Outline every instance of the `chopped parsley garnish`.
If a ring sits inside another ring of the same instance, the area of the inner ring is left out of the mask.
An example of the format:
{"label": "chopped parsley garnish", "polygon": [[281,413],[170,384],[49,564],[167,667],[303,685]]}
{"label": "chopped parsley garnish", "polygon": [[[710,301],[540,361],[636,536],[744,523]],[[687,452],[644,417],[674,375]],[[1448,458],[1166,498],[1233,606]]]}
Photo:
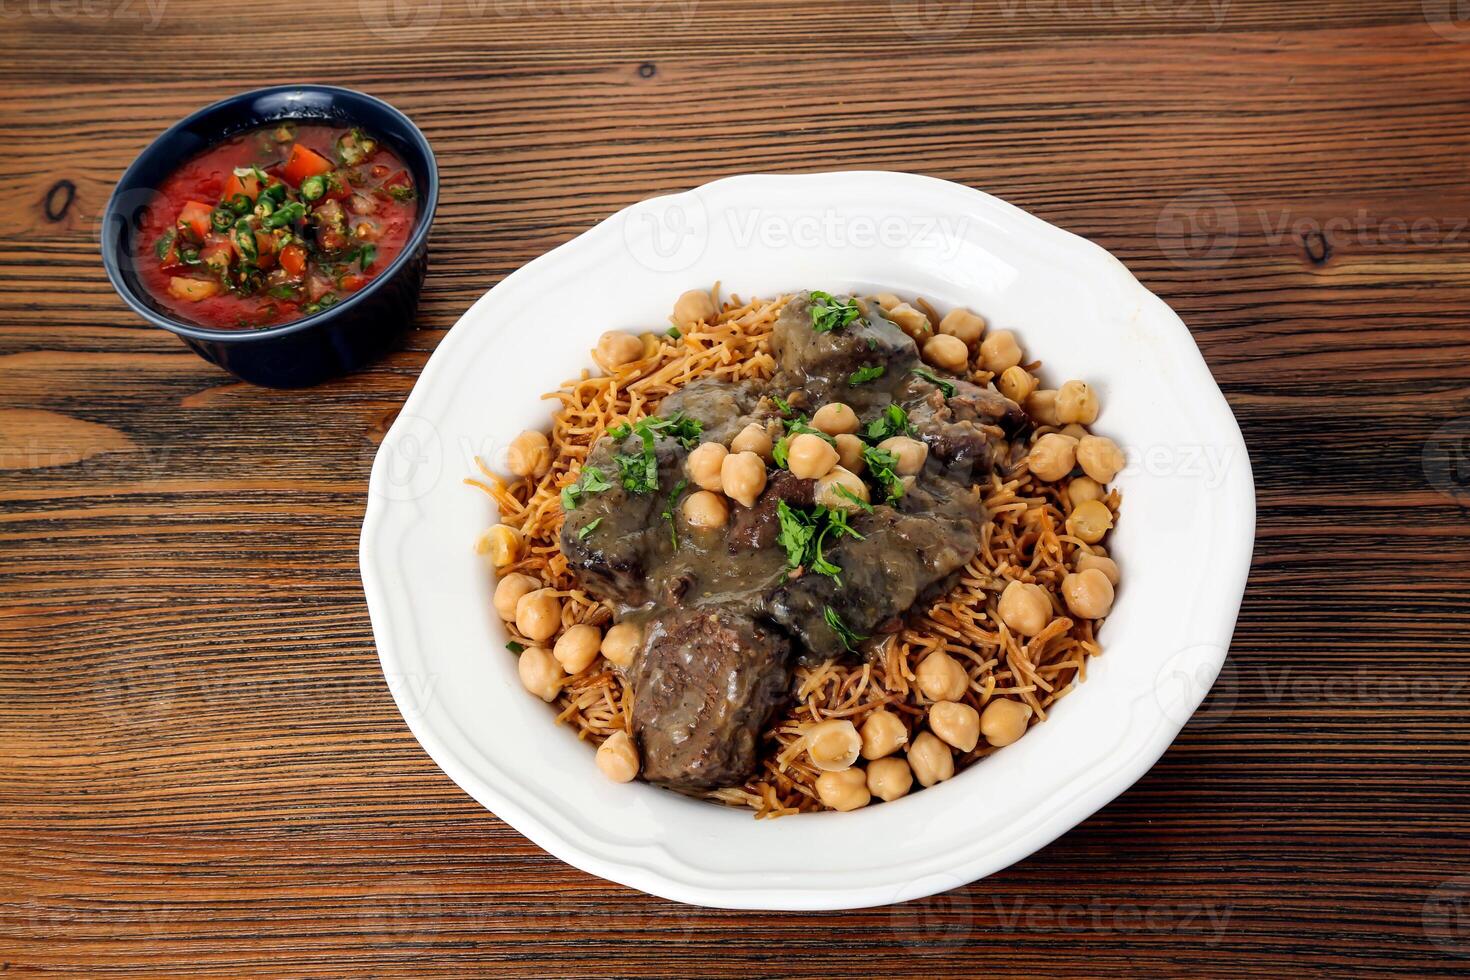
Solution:
{"label": "chopped parsley garnish", "polygon": [[682,333],[677,326],[671,326],[667,332],[667,336],[677,340],[682,338]]}
{"label": "chopped parsley garnish", "polygon": [[842,497],[848,500],[866,512],[871,514],[874,510],[872,504],[858,496],[846,487],[838,483],[834,483],[832,486],[837,495]]}
{"label": "chopped parsley garnish", "polygon": [[937,376],[926,368],[916,367],[911,372],[941,389],[946,398],[953,397],[956,391],[956,386],[951,382]]}
{"label": "chopped parsley garnish", "polygon": [[587,465],[583,467],[577,481],[561,490],[561,502],[564,510],[569,511],[577,507],[583,495],[603,492],[613,487],[599,467]]}
{"label": "chopped parsley garnish", "polygon": [[515,641],[509,641],[506,645],[507,650],[515,654],[519,654],[525,651],[525,645]]}
{"label": "chopped parsley garnish", "polygon": [[848,380],[849,386],[854,387],[867,382],[875,380],[883,376],[885,372],[885,365],[879,364],[864,366],[851,374]]}
{"label": "chopped parsley garnish", "polygon": [[584,525],[577,533],[578,540],[584,540],[592,534],[600,525],[604,518],[598,517]]}
{"label": "chopped parsley garnish", "polygon": [[869,638],[857,633],[847,626],[837,612],[830,606],[825,606],[823,616],[824,620],[837,636],[847,650],[851,651],[856,649],[857,644]]}
{"label": "chopped parsley garnish", "polygon": [[677,524],[674,517],[674,509],[680,496],[689,485],[689,480],[681,479],[675,486],[670,494],[664,510],[661,512],[661,516],[670,523],[671,537],[674,549],[677,550],[679,546],[677,531]]}
{"label": "chopped parsley garnish", "polygon": [[787,400],[777,395],[771,394],[770,398],[783,416],[788,416],[793,413],[793,409]]}
{"label": "chopped parsley garnish", "polygon": [[813,330],[817,333],[828,333],[844,327],[860,316],[861,311],[856,301],[851,299],[844,303],[839,303],[830,293],[814,290],[811,293],[812,304],[810,308]]}
{"label": "chopped parsley garnish", "polygon": [[619,442],[635,434],[641,442],[641,451],[634,453],[616,453],[613,458],[619,469],[620,480],[625,489],[634,493],[649,493],[658,489],[658,461],[655,449],[656,440],[660,435],[675,439],[687,449],[693,449],[698,443],[698,438],[702,430],[702,423],[680,412],[666,419],[655,416],[646,417],[634,423],[621,423],[608,429],[608,435]]}
{"label": "chopped parsley garnish", "polygon": [[863,458],[872,479],[879,484],[886,494],[886,503],[894,503],[904,495],[904,483],[896,471],[898,460],[893,453],[875,446],[868,446],[863,451]]}
{"label": "chopped parsley garnish", "polygon": [[835,534],[839,537],[846,535],[860,540],[864,537],[849,524],[847,512],[818,505],[810,512],[792,507],[783,500],[778,502],[778,543],[786,551],[789,568],[808,570],[831,578],[840,588],[841,584],[841,568],[824,555],[824,547],[829,537]]}
{"label": "chopped parsley garnish", "polygon": [[895,436],[912,434],[914,430],[909,422],[907,414],[901,405],[895,402],[885,407],[883,413],[868,423],[865,432],[868,441],[877,442]]}

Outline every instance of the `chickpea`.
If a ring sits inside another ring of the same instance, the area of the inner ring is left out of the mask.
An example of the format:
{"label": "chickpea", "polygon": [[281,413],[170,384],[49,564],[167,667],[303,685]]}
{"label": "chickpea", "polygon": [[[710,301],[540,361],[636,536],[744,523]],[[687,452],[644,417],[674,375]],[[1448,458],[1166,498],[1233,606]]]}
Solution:
{"label": "chickpea", "polygon": [[953,309],[941,319],[938,330],[941,334],[955,337],[971,349],[980,342],[986,328],[986,322],[984,318],[964,308]]}
{"label": "chickpea", "polygon": [[[870,499],[869,489],[860,477],[840,466],[836,466],[825,475],[817,480],[813,498],[816,503],[834,510],[843,510],[849,513],[855,513],[864,508],[851,498],[867,503]],[[847,493],[839,492],[839,487]]]}
{"label": "chickpea", "polygon": [[1066,575],[1063,580],[1061,590],[1068,609],[1080,619],[1101,619],[1108,615],[1114,600],[1114,588],[1107,575],[1099,568],[1090,568],[1079,572]]}
{"label": "chickpea", "polygon": [[534,430],[526,430],[519,434],[510,444],[507,451],[507,464],[512,473],[520,477],[533,477],[538,479],[549,471],[553,459],[548,438],[544,433]]}
{"label": "chickpea", "polygon": [[875,760],[889,755],[908,742],[907,730],[898,715],[885,709],[880,709],[871,713],[864,722],[861,731],[862,744],[861,755],[866,760]]}
{"label": "chickpea", "polygon": [[828,719],[813,726],[805,733],[806,751],[813,764],[825,771],[838,771],[850,768],[859,756],[863,740],[852,722],[845,719]]}
{"label": "chickpea", "polygon": [[1001,394],[1018,404],[1022,404],[1039,387],[1039,380],[1017,364],[1005,369],[998,378],[996,384]]}
{"label": "chickpea", "polygon": [[959,662],[942,649],[928,655],[919,665],[915,672],[917,685],[926,698],[932,701],[957,700],[969,688],[968,674]]}
{"label": "chickpea", "polygon": [[610,373],[617,368],[640,359],[643,354],[643,343],[634,335],[620,331],[607,331],[601,335],[592,356],[595,362],[605,370]]}
{"label": "chickpea", "polygon": [[845,433],[856,433],[860,425],[858,418],[852,408],[842,402],[831,402],[819,408],[812,417],[811,423],[814,428],[833,436]]}
{"label": "chickpea", "polygon": [[1055,426],[1060,424],[1056,414],[1055,404],[1058,393],[1054,390],[1035,390],[1025,399],[1023,406],[1028,415],[1038,424]]}
{"label": "chickpea", "polygon": [[915,475],[922,471],[928,456],[928,445],[919,440],[904,436],[893,436],[879,443],[878,448],[893,454],[897,460],[895,470],[900,476]]}
{"label": "chickpea", "polygon": [[476,553],[486,556],[495,569],[502,569],[516,562],[520,555],[523,543],[523,535],[519,530],[503,524],[497,524],[488,529],[479,536],[474,544]]}
{"label": "chickpea", "polygon": [[1113,524],[1112,513],[1102,501],[1086,501],[1074,508],[1066,522],[1067,532],[1088,544],[1094,544],[1101,541]]}
{"label": "chickpea", "polygon": [[496,587],[493,598],[493,605],[500,618],[507,622],[514,622],[516,618],[516,608],[520,598],[541,587],[540,581],[529,575],[521,573],[513,573],[500,579]]}
{"label": "chickpea", "polygon": [[922,347],[922,359],[932,366],[954,373],[963,373],[968,366],[969,358],[969,351],[964,342],[955,337],[945,334],[937,334],[926,340]]}
{"label": "chickpea", "polygon": [[1086,383],[1079,380],[1069,380],[1062,385],[1058,392],[1057,403],[1057,417],[1063,423],[1078,423],[1089,425],[1096,421],[1100,408],[1097,394]]}
{"label": "chickpea", "polygon": [[640,767],[640,758],[637,750],[626,732],[618,731],[609,736],[596,751],[596,763],[601,772],[614,782],[625,783],[635,779]]}
{"label": "chickpea", "polygon": [[619,623],[609,628],[604,635],[600,651],[609,662],[620,667],[626,667],[631,664],[642,642],[642,632],[640,627],[632,623]]}
{"label": "chickpea", "polygon": [[713,529],[723,527],[727,524],[729,517],[729,506],[723,495],[707,490],[700,490],[685,498],[682,505],[682,512],[687,524],[697,529]]}
{"label": "chickpea", "polygon": [[1120,571],[1115,561],[1107,556],[1082,552],[1075,559],[1075,567],[1078,572],[1094,569],[1103,573],[1112,585],[1116,586],[1120,583],[1121,577]]}
{"label": "chickpea", "polygon": [[543,647],[534,646],[524,649],[519,656],[517,670],[519,678],[526,690],[548,703],[555,699],[566,676],[561,665],[548,650]]}
{"label": "chickpea", "polygon": [[829,472],[837,464],[839,456],[836,448],[818,435],[810,433],[802,433],[793,437],[788,444],[787,461],[789,471],[795,476],[801,479],[817,479]]}
{"label": "chickpea", "polygon": [[1003,591],[997,605],[997,611],[1000,618],[1009,629],[1022,636],[1030,637],[1039,634],[1052,619],[1053,608],[1046,592],[1041,586],[1012,580]]}
{"label": "chickpea", "polygon": [[904,333],[917,342],[921,342],[933,333],[932,327],[926,315],[905,302],[891,308],[885,308],[886,317],[894,322]]}
{"label": "chickpea", "polygon": [[1090,435],[1080,440],[1077,452],[1077,461],[1087,475],[1101,484],[1110,483],[1126,463],[1124,454],[1114,441],[1108,438]]}
{"label": "chickpea", "polygon": [[701,323],[708,323],[714,320],[718,312],[714,301],[709,292],[695,289],[687,291],[680,295],[676,301],[673,310],[673,320],[681,328]]}
{"label": "chickpea", "polygon": [[1025,734],[1029,720],[1033,712],[1032,708],[1024,702],[1002,698],[990,701],[981,713],[979,723],[981,732],[990,745],[999,747],[1011,744]]}
{"label": "chickpea", "polygon": [[815,780],[818,797],[823,804],[834,810],[846,812],[862,808],[870,802],[871,796],[867,786],[866,775],[862,769],[848,769],[843,771],[825,772]]}
{"label": "chickpea", "polygon": [[984,369],[994,374],[1000,374],[1010,367],[1020,365],[1022,358],[1022,351],[1012,331],[1000,330],[989,334],[980,345],[980,361]]}
{"label": "chickpea", "polygon": [[578,624],[567,629],[556,641],[552,651],[555,658],[568,674],[576,674],[586,669],[597,658],[602,640],[601,632],[597,627],[585,624]]}
{"label": "chickpea", "polygon": [[926,788],[950,778],[954,775],[954,763],[950,748],[932,733],[925,730],[918,735],[908,750],[907,757],[914,776]]}
{"label": "chickpea", "polygon": [[642,346],[641,358],[647,358],[653,356],[662,344],[666,334],[662,337],[650,332],[646,332],[639,335],[639,339]]}
{"label": "chickpea", "polygon": [[1090,435],[1086,427],[1078,423],[1068,423],[1061,428],[1060,433],[1079,440]]}
{"label": "chickpea", "polygon": [[912,787],[913,776],[908,762],[900,758],[884,758],[873,761],[867,768],[867,786],[871,794],[886,802],[890,802],[906,795]]}
{"label": "chickpea", "polygon": [[1055,481],[1067,476],[1075,466],[1077,439],[1057,433],[1046,433],[1032,445],[1028,458],[1030,472],[1040,480]]}
{"label": "chickpea", "polygon": [[929,727],[940,739],[962,752],[970,752],[979,740],[979,713],[971,706],[959,702],[943,701],[931,705],[929,713]]}
{"label": "chickpea", "polygon": [[1071,506],[1075,507],[1084,502],[1092,500],[1100,500],[1104,495],[1103,487],[1090,477],[1084,475],[1072,479],[1067,486],[1067,496]]}
{"label": "chickpea", "polygon": [[770,460],[773,444],[772,437],[765,427],[758,423],[751,422],[735,436],[730,445],[730,451],[735,453],[752,452],[759,456],[764,460]]}
{"label": "chickpea", "polygon": [[765,488],[767,481],[765,462],[754,452],[743,452],[726,455],[721,466],[721,480],[725,495],[750,508]]}
{"label": "chickpea", "polygon": [[880,307],[885,313],[897,307],[902,304],[902,300],[894,294],[890,293],[880,293],[873,297]]}
{"label": "chickpea", "polygon": [[860,473],[865,465],[863,454],[866,444],[856,435],[843,433],[835,436],[836,448],[838,452],[838,465],[843,468],[853,473]]}
{"label": "chickpea", "polygon": [[562,606],[561,600],[552,589],[542,588],[526,593],[517,601],[515,613],[516,628],[523,636],[536,641],[546,640],[555,635],[560,626]]}
{"label": "chickpea", "polygon": [[721,472],[723,463],[729,452],[723,444],[716,442],[704,442],[690,452],[686,460],[686,469],[692,482],[705,491],[720,492],[723,488]]}

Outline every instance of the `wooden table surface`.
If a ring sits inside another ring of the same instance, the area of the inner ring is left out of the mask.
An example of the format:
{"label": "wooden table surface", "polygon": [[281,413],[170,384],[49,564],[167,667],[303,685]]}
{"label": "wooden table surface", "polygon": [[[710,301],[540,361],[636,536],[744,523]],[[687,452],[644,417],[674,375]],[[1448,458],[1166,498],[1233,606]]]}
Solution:
{"label": "wooden table surface", "polygon": [[[686,0],[380,0],[187,4],[180,0],[5,0],[0,5],[0,821],[0,971],[7,975],[568,976],[582,975],[1445,976],[1470,968],[1470,38],[1451,0],[1001,0],[991,3]],[[1200,714],[1137,786],[1042,852],[982,882],[912,905],[822,916],[689,909],[603,882],[552,859],[465,796],[433,764],[402,723],[378,668],[355,557],[370,457],[430,353],[465,307],[501,277],[630,202],[730,174],[856,168],[916,170],[988,190],[1111,250],[1186,319],[1240,421],[1251,452],[1260,503],[1255,562],[1228,667]],[[310,390],[279,393],[238,384],[129,312],[106,283],[95,228],[112,182],[155,134],[192,108],[243,88],[292,80],[338,81],[386,97],[412,115],[435,145],[444,179],[419,327],[405,349],[369,371]]]}

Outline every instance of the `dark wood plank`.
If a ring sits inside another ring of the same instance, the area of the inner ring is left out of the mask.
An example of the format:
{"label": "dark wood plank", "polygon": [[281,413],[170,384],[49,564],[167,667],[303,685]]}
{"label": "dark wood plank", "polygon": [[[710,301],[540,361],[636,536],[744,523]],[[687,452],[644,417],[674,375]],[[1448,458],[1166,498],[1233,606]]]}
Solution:
{"label": "dark wood plank", "polygon": [[[1470,962],[1470,601],[1470,475],[1461,425],[1470,415],[1470,123],[1465,88],[1470,26],[1428,22],[1434,2],[1228,3],[1219,18],[1207,3],[775,4],[417,3],[382,37],[378,0],[312,8],[337,33],[281,37],[275,64],[239,56],[258,25],[296,24],[301,10],[275,0],[244,9],[168,4],[154,29],[107,3],[102,18],[11,0],[0,36],[0,145],[0,624],[0,968],[18,975],[556,975],[1418,976],[1463,973]],[[631,201],[734,173],[866,167],[918,170],[985,188],[1108,247],[1185,316],[1243,424],[1260,492],[1256,563],[1228,669],[1200,715],[1139,785],[1053,846],[989,880],[913,905],[838,915],[739,914],[684,908],[601,882],[551,859],[462,795],[430,762],[401,723],[378,669],[356,569],[356,541],[370,456],[428,354],[462,310],[498,278]],[[387,97],[415,116],[437,147],[445,184],[419,332],[378,368],[310,391],[272,394],[235,383],[129,315],[105,283],[93,228],[112,181],[152,134],[210,97],[293,77],[337,80]]]}

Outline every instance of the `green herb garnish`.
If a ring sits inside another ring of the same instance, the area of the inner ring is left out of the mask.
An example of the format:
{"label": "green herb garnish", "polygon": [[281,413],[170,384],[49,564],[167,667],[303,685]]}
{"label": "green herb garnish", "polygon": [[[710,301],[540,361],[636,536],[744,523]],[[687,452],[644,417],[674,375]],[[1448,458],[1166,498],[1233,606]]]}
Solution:
{"label": "green herb garnish", "polygon": [[903,407],[894,401],[888,405],[878,417],[868,423],[865,432],[867,439],[872,442],[879,442],[893,436],[911,434],[914,430]]}
{"label": "green herb garnish", "polygon": [[679,497],[689,485],[689,480],[681,479],[675,486],[668,498],[665,508],[660,515],[670,523],[671,537],[674,549],[678,550],[679,545],[677,531],[677,524],[674,517],[674,509]]}
{"label": "green herb garnish", "polygon": [[777,466],[784,468],[788,465],[789,442],[797,435],[805,433],[816,435],[836,448],[835,438],[822,431],[811,426],[804,416],[798,416],[794,419],[785,421],[786,433],[773,447],[772,457]]}
{"label": "green herb garnish", "polygon": [[681,413],[667,418],[650,416],[633,423],[621,423],[608,429],[608,435],[619,442],[635,434],[641,442],[641,451],[634,453],[617,453],[614,457],[623,487],[633,493],[650,493],[658,488],[658,461],[655,448],[657,437],[664,436],[675,439],[686,449],[692,450],[698,443],[698,438],[702,430],[702,422]]}
{"label": "green herb garnish", "polygon": [[683,334],[677,326],[671,326],[667,332],[668,336],[676,340],[681,339]]}
{"label": "green herb garnish", "polygon": [[810,308],[813,331],[819,333],[832,332],[846,326],[861,315],[861,311],[855,300],[850,299],[845,303],[839,303],[830,293],[814,290],[810,292],[812,303]]}
{"label": "green herb garnish", "polygon": [[789,416],[794,412],[788,401],[775,394],[769,396],[772,401],[777,407],[780,413],[784,416]]}
{"label": "green herb garnish", "polygon": [[883,376],[885,372],[885,364],[876,364],[863,367],[851,374],[848,380],[849,386],[854,387],[867,382],[875,380]]}
{"label": "green herb garnish", "polygon": [[578,540],[584,540],[592,534],[600,525],[604,518],[598,517],[584,525],[577,533]]}
{"label": "green herb garnish", "polygon": [[613,486],[597,466],[584,465],[576,482],[563,488],[560,495],[563,508],[566,512],[575,509],[580,502],[581,497],[587,494],[600,493],[609,489]]}
{"label": "green herb garnish", "polygon": [[855,493],[839,483],[833,483],[832,486],[837,495],[848,500],[866,512],[871,514],[874,510],[873,505],[859,497]]}
{"label": "green herb garnish", "polygon": [[515,641],[509,641],[506,645],[507,650],[515,654],[519,654],[523,652],[527,649],[525,645]]}
{"label": "green herb garnish", "polygon": [[156,256],[160,261],[164,260],[177,239],[177,231],[174,229],[168,229],[158,239],[154,247]]}
{"label": "green herb garnish", "polygon": [[870,476],[886,492],[886,503],[894,503],[903,496],[905,488],[902,479],[896,472],[897,458],[895,454],[875,446],[868,446],[863,451],[863,458]]}
{"label": "green herb garnish", "polygon": [[825,606],[823,616],[824,620],[837,636],[846,650],[852,651],[856,649],[857,644],[868,638],[855,632],[845,624],[838,613],[830,606]]}
{"label": "green herb garnish", "polygon": [[777,541],[787,553],[788,568],[808,570],[831,578],[840,588],[841,584],[841,567],[824,556],[824,545],[832,534],[862,539],[862,535],[851,526],[846,512],[818,505],[810,512],[792,507],[784,501],[778,501],[777,511],[779,527]]}
{"label": "green herb garnish", "polygon": [[912,373],[940,388],[946,398],[953,397],[956,391],[956,386],[951,382],[937,376],[926,368],[918,367],[912,369]]}

